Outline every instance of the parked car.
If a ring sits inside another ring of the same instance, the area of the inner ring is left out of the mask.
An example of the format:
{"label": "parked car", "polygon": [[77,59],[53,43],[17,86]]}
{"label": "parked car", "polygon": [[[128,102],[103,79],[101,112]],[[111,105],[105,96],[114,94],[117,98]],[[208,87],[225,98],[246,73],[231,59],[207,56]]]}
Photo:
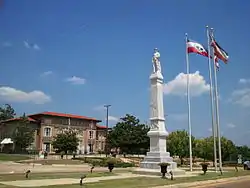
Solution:
{"label": "parked car", "polygon": [[244,170],[250,170],[250,161],[245,161],[243,164]]}

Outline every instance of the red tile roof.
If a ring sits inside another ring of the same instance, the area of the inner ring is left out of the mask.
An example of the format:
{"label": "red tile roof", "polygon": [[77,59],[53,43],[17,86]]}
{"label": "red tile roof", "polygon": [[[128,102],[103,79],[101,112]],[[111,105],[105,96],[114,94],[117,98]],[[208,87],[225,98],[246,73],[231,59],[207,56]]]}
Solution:
{"label": "red tile roof", "polygon": [[[13,121],[21,120],[21,117],[17,118],[12,118],[7,120],[1,121],[1,123]],[[35,122],[37,121],[32,118],[28,117],[28,120],[31,122]]]}
{"label": "red tile roof", "polygon": [[27,115],[30,117],[42,115],[56,116],[61,117],[73,118],[78,119],[90,120],[98,122],[101,122],[101,120],[98,120],[94,118],[84,116],[69,114],[62,113],[52,112],[44,112],[40,113],[30,115]]}

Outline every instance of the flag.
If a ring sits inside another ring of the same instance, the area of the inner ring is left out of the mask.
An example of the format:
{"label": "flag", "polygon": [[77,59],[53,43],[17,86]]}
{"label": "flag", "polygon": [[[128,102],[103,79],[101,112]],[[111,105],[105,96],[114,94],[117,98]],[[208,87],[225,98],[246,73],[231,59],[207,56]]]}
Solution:
{"label": "flag", "polygon": [[199,43],[193,41],[187,40],[187,52],[190,53],[196,53],[203,56],[208,57],[208,50]]}
{"label": "flag", "polygon": [[214,57],[214,63],[217,71],[219,71],[220,68],[217,56],[215,54]]}
{"label": "flag", "polygon": [[210,35],[211,41],[211,46],[213,47],[215,56],[219,59],[221,60],[226,64],[227,64],[229,57],[228,53],[215,41],[214,37]]}

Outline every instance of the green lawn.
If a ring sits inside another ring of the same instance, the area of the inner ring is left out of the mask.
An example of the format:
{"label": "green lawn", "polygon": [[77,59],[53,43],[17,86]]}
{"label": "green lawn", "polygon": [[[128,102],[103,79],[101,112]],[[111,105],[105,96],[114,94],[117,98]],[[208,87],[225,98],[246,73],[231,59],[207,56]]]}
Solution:
{"label": "green lawn", "polygon": [[[40,160],[32,160],[28,162],[31,163],[46,165],[59,164],[77,165],[82,164],[87,164],[83,162],[85,161],[77,160],[66,159],[52,160],[43,159],[45,160],[38,159]],[[17,161],[20,163],[27,163],[27,161]]]}
{"label": "green lawn", "polygon": [[27,155],[10,154],[0,154],[0,161],[17,161],[30,159],[31,158]]}
{"label": "green lawn", "polygon": [[[148,177],[130,178],[118,180],[109,180],[101,181],[97,183],[92,183],[86,184],[88,188],[129,188],[147,188],[157,186],[168,185],[180,183],[198,181],[209,180],[213,179],[226,178],[238,176],[250,175],[250,171],[241,171],[236,174],[235,172],[227,172],[222,175],[222,176],[218,174],[213,173],[209,173],[206,175],[201,175],[193,177],[179,178],[175,180],[171,181],[172,180],[158,178]],[[45,188],[77,188],[80,186],[78,185],[61,185],[57,186],[48,186]]]}
{"label": "green lawn", "polygon": [[[88,176],[86,177],[94,177],[109,176],[113,176],[117,175],[115,173],[103,172],[93,172],[92,174],[90,173],[85,172],[85,173],[76,172],[72,173],[66,172],[62,173],[64,172],[57,173],[57,172],[55,173],[31,173],[29,178],[30,180],[43,179],[50,179],[67,178],[80,178],[80,176],[84,174]],[[25,174],[4,174],[0,175],[0,181],[7,181],[24,180],[28,180],[25,178]]]}
{"label": "green lawn", "polygon": [[[91,188],[143,188],[147,188],[156,186],[167,185],[175,184],[179,183],[190,182],[208,180],[233,177],[239,176],[250,175],[250,171],[240,171],[237,173],[233,171],[229,172],[225,172],[222,176],[218,174],[214,173],[207,173],[207,175],[201,175],[193,177],[179,178],[172,181],[167,179],[162,179],[159,177],[144,177],[130,178],[124,179],[110,180],[106,180],[95,183],[90,183],[86,184],[86,187]],[[73,185],[61,185],[55,186],[57,185],[49,186],[43,186],[43,188],[79,188],[79,184],[75,184]],[[0,185],[0,188],[13,188],[15,187],[11,186]],[[92,177],[96,177],[94,172]],[[79,177],[78,173],[76,176]]]}

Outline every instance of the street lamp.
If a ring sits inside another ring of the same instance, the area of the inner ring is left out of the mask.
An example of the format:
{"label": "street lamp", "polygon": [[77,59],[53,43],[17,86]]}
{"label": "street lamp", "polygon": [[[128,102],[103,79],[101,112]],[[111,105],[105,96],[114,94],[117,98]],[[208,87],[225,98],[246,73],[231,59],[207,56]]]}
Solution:
{"label": "street lamp", "polygon": [[109,111],[109,107],[112,105],[104,105],[104,106],[106,109],[106,135],[105,144],[105,148],[106,158],[108,154],[107,142],[108,130],[108,123],[109,119],[108,121]]}

